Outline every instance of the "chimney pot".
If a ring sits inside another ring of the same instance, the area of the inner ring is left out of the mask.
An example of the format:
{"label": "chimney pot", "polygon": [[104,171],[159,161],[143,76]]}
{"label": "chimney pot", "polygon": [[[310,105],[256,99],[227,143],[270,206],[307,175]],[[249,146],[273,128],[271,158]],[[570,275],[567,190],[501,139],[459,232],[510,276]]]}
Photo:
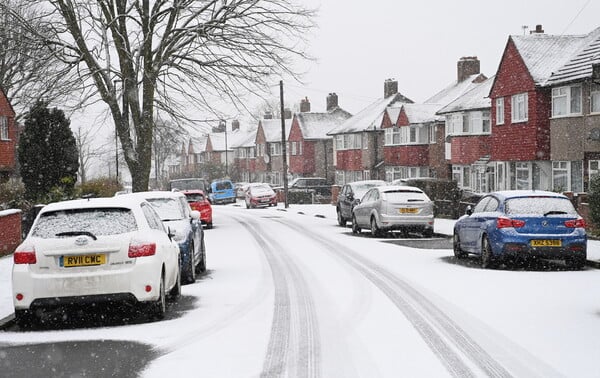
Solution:
{"label": "chimney pot", "polygon": [[333,110],[338,107],[338,97],[336,93],[329,93],[329,94],[326,99],[326,110],[329,111]]}
{"label": "chimney pot", "polygon": [[458,61],[457,66],[457,82],[462,82],[463,81],[472,75],[480,74],[480,63],[479,59],[475,56],[466,56],[468,57],[463,57]]}
{"label": "chimney pot", "polygon": [[392,96],[398,93],[398,82],[394,79],[386,79],[384,83],[384,98],[387,98]]}
{"label": "chimney pot", "polygon": [[310,103],[308,97],[305,97],[305,98],[301,100],[300,107],[300,112],[310,112]]}

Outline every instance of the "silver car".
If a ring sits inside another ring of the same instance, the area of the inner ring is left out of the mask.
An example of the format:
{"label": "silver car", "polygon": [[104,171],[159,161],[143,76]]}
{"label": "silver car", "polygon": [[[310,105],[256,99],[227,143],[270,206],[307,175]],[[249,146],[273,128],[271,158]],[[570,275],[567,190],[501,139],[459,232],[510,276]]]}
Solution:
{"label": "silver car", "polygon": [[359,204],[352,209],[352,230],[355,234],[360,233],[361,229],[369,229],[372,236],[379,237],[392,230],[401,230],[405,236],[410,232],[415,231],[426,237],[431,237],[433,233],[434,220],[433,209],[433,203],[425,193],[417,187],[407,186],[390,185],[374,187],[364,195]]}

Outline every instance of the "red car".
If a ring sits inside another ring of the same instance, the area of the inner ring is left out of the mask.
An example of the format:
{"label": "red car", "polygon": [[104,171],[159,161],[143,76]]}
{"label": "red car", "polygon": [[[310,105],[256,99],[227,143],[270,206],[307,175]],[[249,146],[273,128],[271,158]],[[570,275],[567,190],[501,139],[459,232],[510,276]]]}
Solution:
{"label": "red car", "polygon": [[252,208],[270,206],[277,206],[277,198],[276,194],[273,190],[268,184],[264,183],[258,184],[254,183],[249,185],[245,193],[245,200],[247,208]]}
{"label": "red car", "polygon": [[181,192],[186,195],[187,201],[192,209],[200,212],[200,217],[202,224],[206,225],[206,228],[212,228],[213,224],[212,215],[212,207],[208,199],[208,198],[202,190],[185,190]]}

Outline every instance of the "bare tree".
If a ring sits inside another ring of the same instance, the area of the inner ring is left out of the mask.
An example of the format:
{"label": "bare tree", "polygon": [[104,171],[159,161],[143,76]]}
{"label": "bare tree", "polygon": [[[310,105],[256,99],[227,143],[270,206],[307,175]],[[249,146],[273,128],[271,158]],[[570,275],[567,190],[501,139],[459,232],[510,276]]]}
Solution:
{"label": "bare tree", "polygon": [[26,0],[0,0],[0,56],[0,86],[5,92],[11,104],[16,110],[17,121],[39,100],[43,100],[63,106],[69,99],[78,98],[76,90],[79,86],[79,79],[69,72],[70,67],[64,64],[56,52],[48,48],[38,36],[47,32],[47,27],[39,18],[44,16],[43,10],[36,4],[32,4]]}
{"label": "bare tree", "polygon": [[80,78],[85,98],[97,94],[108,107],[116,126],[126,162],[132,175],[133,191],[147,190],[151,163],[151,151],[154,129],[155,112],[162,111],[177,122],[192,121],[200,109],[215,114],[217,119],[224,118],[215,104],[219,102],[243,107],[244,102],[239,100],[249,94],[264,94],[265,90],[273,86],[274,79],[286,75],[297,78],[299,74],[293,60],[307,58],[304,45],[307,33],[313,26],[314,11],[295,4],[296,0],[94,0],[21,0],[44,6],[48,13],[38,19],[49,33],[37,35],[53,51],[71,65]]}
{"label": "bare tree", "polygon": [[154,143],[154,165],[156,182],[158,186],[166,178],[162,175],[165,171],[165,163],[169,157],[173,156],[179,153],[182,142],[185,140],[185,133],[177,126],[167,121],[158,118],[155,124]]}

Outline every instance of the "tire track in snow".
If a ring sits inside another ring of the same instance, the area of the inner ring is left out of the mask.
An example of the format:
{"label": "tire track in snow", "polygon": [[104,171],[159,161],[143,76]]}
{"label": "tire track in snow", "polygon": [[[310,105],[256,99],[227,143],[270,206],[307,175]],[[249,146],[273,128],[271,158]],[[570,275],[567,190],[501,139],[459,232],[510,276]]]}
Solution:
{"label": "tire track in snow", "polygon": [[[333,241],[313,232],[300,223],[289,220],[284,221],[273,219],[277,222],[295,230],[303,230],[306,234],[310,234],[315,241],[324,245],[329,252],[353,267],[369,280],[385,294],[407,318],[419,333],[423,339],[452,375],[456,377],[472,377],[477,375],[467,363],[466,359],[489,377],[511,377],[510,373],[497,361],[493,358],[479,345],[455,322],[426,297],[408,283],[384,268],[363,257],[343,244]],[[456,349],[462,352],[457,354]]]}
{"label": "tire track in snow", "polygon": [[285,252],[285,248],[266,232],[262,228],[257,222],[249,219],[243,220],[234,216],[234,219],[244,226],[255,239],[263,251],[271,268],[275,293],[274,311],[270,337],[261,377],[278,377],[286,375],[296,377],[320,377],[320,345],[317,318],[312,298],[307,284],[300,270]]}

